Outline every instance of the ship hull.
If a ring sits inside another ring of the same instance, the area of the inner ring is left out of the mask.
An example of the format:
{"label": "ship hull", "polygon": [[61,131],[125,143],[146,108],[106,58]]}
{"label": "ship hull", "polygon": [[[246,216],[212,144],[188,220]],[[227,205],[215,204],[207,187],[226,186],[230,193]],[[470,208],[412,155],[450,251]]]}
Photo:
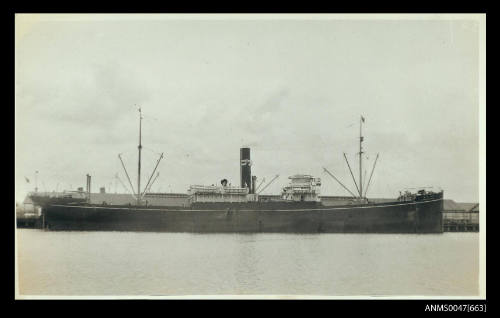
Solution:
{"label": "ship hull", "polygon": [[51,230],[110,231],[190,232],[195,233],[439,233],[443,232],[442,219],[443,199],[416,202],[395,202],[380,204],[372,204],[329,207],[315,204],[310,205],[278,204],[264,205],[255,203],[251,204],[214,204],[193,206],[188,208],[178,207],[154,207],[140,208],[129,206],[120,207],[87,205],[50,205],[43,208],[42,212],[45,228]]}

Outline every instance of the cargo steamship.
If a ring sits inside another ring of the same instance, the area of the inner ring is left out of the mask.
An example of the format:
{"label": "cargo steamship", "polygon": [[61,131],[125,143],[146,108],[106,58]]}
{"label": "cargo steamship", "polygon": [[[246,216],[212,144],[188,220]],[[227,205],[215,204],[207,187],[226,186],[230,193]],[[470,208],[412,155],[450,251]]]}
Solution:
{"label": "cargo steamship", "polygon": [[[135,204],[122,205],[112,204],[96,204],[90,202],[90,176],[87,174],[87,192],[74,193],[59,197],[49,198],[33,193],[29,195],[34,203],[42,207],[41,215],[43,228],[49,230],[185,232],[206,233],[271,233],[275,232],[288,233],[442,233],[443,191],[433,192],[422,189],[415,193],[407,192],[390,202],[378,203],[367,199],[362,187],[361,172],[359,178],[359,187],[353,177],[358,194],[353,193],[325,168],[326,172],[348,191],[352,197],[350,204],[331,206],[324,205],[321,201],[320,195],[321,179],[313,176],[300,174],[289,177],[290,183],[282,189],[281,195],[275,199],[259,195],[275,178],[257,193],[256,177],[251,174],[250,148],[240,148],[240,186],[229,186],[226,179],[221,180],[220,186],[214,185],[209,186],[193,185],[189,187],[187,205],[150,205],[143,199],[151,184],[151,178],[164,154],[161,155],[151,176],[143,192],[140,191],[141,157],[142,144],[141,139],[142,117],[140,112],[139,133],[139,150],[137,190],[133,195]],[[362,145],[363,139],[361,128],[365,118],[361,117],[360,123],[359,156],[360,172],[362,171]],[[122,160],[123,167],[131,185],[128,175]]]}

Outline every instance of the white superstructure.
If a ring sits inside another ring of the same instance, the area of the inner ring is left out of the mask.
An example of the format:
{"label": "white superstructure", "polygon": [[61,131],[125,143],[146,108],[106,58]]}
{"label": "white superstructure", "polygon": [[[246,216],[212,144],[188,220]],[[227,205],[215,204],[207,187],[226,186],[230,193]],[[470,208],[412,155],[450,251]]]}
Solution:
{"label": "white superstructure", "polygon": [[284,187],[281,195],[283,200],[300,201],[315,201],[319,202],[321,198],[319,198],[321,182],[320,178],[316,178],[310,175],[304,175],[298,174],[293,176],[289,177],[291,180],[290,184]]}
{"label": "white superstructure", "polygon": [[217,186],[191,185],[188,190],[189,200],[191,203],[196,202],[248,202],[247,195],[249,192],[249,188],[245,188],[230,186]]}

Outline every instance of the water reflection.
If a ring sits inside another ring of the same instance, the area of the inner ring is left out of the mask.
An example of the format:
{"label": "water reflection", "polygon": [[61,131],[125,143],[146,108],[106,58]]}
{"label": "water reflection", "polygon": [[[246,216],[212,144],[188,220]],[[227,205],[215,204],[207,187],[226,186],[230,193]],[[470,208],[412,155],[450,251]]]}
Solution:
{"label": "water reflection", "polygon": [[438,235],[303,234],[215,234],[96,232],[51,232],[23,229],[18,231],[18,253],[19,287],[22,294],[39,295],[200,295],[207,294],[340,295],[478,295],[479,253],[477,233],[449,233]]}

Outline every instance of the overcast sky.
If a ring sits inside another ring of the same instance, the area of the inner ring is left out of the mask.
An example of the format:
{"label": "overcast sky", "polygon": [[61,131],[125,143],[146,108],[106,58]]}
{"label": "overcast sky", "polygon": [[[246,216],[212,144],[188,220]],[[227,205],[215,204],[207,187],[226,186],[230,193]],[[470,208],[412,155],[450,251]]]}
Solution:
{"label": "overcast sky", "polygon": [[251,146],[252,173],[262,180],[281,175],[264,193],[277,193],[289,181],[288,176],[298,173],[309,174],[322,178],[322,195],[346,195],[346,191],[322,171],[325,166],[354,191],[354,186],[343,156],[345,151],[356,176],[360,114],[367,119],[363,127],[365,156],[364,163],[368,177],[376,154],[380,154],[369,190],[368,197],[396,197],[402,188],[424,186],[442,187],[446,197],[461,202],[477,202],[479,198],[479,24],[476,16],[461,20],[451,19],[347,19],[337,16],[305,17],[262,16],[256,17],[170,16],[41,15],[37,16],[17,15],[16,25],[16,200],[22,200],[34,187],[36,170],[39,190],[67,190],[85,187],[85,174],[91,173],[93,191],[104,185],[109,192],[125,192],[120,183],[115,187],[115,173],[127,184],[118,156],[121,152],[135,188],[137,172],[138,117],[137,104],[143,109],[143,186],[147,181],[160,152],[165,153],[153,191],[185,193],[190,184],[213,184],[226,177],[233,185],[239,184],[239,147]]}

